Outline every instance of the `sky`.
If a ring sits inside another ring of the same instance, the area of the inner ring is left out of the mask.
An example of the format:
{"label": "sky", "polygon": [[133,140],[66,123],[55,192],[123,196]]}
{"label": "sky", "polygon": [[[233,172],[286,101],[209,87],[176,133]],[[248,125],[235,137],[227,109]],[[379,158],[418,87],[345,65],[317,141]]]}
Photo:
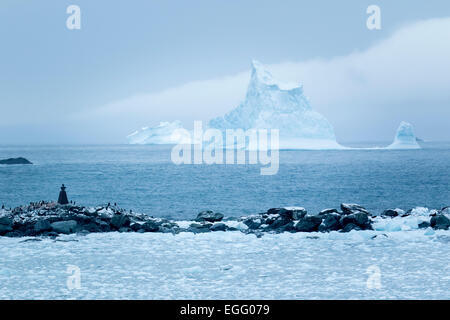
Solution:
{"label": "sky", "polygon": [[[0,144],[113,144],[126,143],[126,136],[140,127],[157,125],[161,121],[181,120],[186,128],[191,128],[194,120],[208,120],[234,108],[244,99],[252,59],[260,60],[281,81],[302,83],[313,108],[323,114],[333,124],[338,141],[391,141],[401,120],[412,122],[418,136],[427,140],[450,140],[450,2],[446,0],[414,1],[355,0],[337,1],[200,0],[180,1],[28,0],[1,0],[0,7]],[[67,7],[74,4],[81,8],[81,30],[70,30],[66,27]],[[370,30],[366,27],[367,7],[374,4],[381,8],[381,30]]]}

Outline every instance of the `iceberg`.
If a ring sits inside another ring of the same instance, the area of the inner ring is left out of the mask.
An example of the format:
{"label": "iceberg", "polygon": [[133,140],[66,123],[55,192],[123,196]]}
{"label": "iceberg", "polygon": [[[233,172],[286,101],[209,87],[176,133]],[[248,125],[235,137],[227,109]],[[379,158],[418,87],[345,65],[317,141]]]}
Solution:
{"label": "iceberg", "polygon": [[177,120],[172,122],[160,122],[159,126],[153,127],[145,127],[140,130],[136,131],[128,136],[127,137],[129,144],[191,144],[191,136],[189,132],[184,129],[180,121]]}
{"label": "iceberg", "polygon": [[417,143],[417,139],[414,133],[413,127],[409,122],[402,121],[398,129],[397,130],[396,135],[392,144],[387,147],[387,149],[421,149],[420,145]]}
{"label": "iceberg", "polygon": [[276,82],[272,76],[259,61],[253,61],[250,81],[244,101],[239,106],[223,116],[210,120],[208,126],[223,131],[230,129],[278,129],[280,140],[279,149],[345,149],[337,143],[333,127],[323,115],[313,110],[308,100],[304,94],[302,86],[292,86]]}

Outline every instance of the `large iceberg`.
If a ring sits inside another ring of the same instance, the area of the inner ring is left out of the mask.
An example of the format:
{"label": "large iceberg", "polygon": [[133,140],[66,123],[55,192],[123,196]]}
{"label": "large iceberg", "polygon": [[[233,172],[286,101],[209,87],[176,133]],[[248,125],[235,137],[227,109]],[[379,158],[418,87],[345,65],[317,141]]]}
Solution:
{"label": "large iceberg", "polygon": [[191,137],[183,127],[180,121],[177,120],[173,122],[160,122],[159,126],[153,127],[145,127],[127,136],[127,139],[130,144],[187,144],[191,143]]}
{"label": "large iceberg", "polygon": [[397,130],[396,135],[392,144],[387,147],[387,149],[421,149],[420,145],[417,143],[417,139],[414,133],[413,127],[410,123],[402,121],[398,129]]}
{"label": "large iceberg", "polygon": [[308,100],[304,95],[302,86],[289,86],[276,82],[268,71],[257,61],[253,61],[250,81],[245,100],[239,106],[223,116],[211,120],[208,126],[223,131],[230,129],[278,129],[280,140],[279,149],[343,149],[336,141],[333,127],[325,117],[311,108]]}

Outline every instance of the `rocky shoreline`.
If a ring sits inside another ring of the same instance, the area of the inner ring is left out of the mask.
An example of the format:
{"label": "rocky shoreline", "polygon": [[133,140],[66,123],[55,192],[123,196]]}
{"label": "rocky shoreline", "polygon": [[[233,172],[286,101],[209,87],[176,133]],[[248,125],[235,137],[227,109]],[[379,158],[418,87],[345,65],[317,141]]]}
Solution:
{"label": "rocky shoreline", "polygon": [[[339,209],[326,209],[316,214],[309,214],[306,209],[299,207],[273,208],[263,213],[231,219],[224,219],[224,214],[210,211],[201,211],[193,221],[177,221],[154,217],[125,210],[115,205],[109,205],[94,207],[85,207],[72,204],[62,205],[52,202],[41,202],[10,209],[1,208],[0,213],[0,236],[11,237],[31,237],[35,236],[56,237],[62,234],[71,234],[76,233],[83,234],[103,232],[156,232],[177,234],[181,232],[201,233],[223,231],[238,231],[250,234],[254,234],[259,237],[268,232],[272,233],[293,232],[328,232],[332,231],[347,232],[354,230],[373,230],[374,219],[391,219],[406,218],[412,214],[413,210],[405,211],[398,209],[388,209],[377,215],[371,213],[363,207],[357,204],[341,204]],[[442,230],[448,230],[450,226],[450,206],[439,210],[431,210],[425,220],[418,224],[418,228],[430,228]]]}

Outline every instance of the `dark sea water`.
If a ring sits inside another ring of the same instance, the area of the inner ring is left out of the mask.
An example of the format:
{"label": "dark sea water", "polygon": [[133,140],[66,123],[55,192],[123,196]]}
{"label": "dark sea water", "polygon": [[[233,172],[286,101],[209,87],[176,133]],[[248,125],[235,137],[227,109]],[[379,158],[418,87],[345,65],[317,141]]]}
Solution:
{"label": "dark sea water", "polygon": [[262,212],[272,207],[287,206],[303,206],[313,213],[325,208],[337,208],[341,202],[357,202],[375,213],[391,207],[407,209],[417,206],[440,208],[450,204],[450,143],[422,143],[423,149],[413,150],[280,151],[280,171],[274,176],[260,176],[260,165],[174,165],[170,159],[171,146],[139,146],[129,145],[107,146],[0,146],[0,159],[23,156],[32,161],[35,165],[24,165],[0,166],[0,204],[13,207],[41,200],[56,200],[62,183],[66,184],[69,198],[82,205],[94,205],[117,202],[121,207],[155,216],[189,220],[202,210],[209,209],[222,212],[227,216],[239,216],[244,214]]}

